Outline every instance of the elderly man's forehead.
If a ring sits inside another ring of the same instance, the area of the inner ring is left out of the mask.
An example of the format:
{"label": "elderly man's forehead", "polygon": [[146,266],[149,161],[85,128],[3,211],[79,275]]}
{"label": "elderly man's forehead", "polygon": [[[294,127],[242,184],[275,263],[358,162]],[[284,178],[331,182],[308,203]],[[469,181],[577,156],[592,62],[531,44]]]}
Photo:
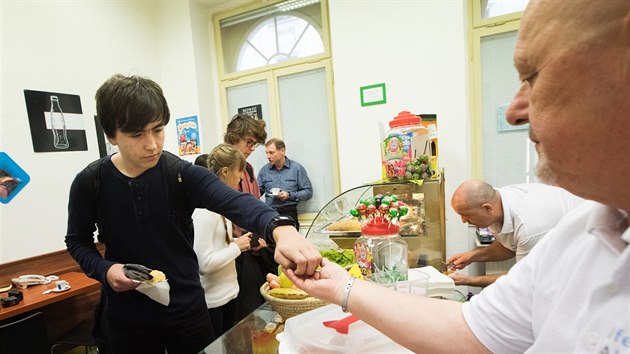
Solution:
{"label": "elderly man's forehead", "polygon": [[557,4],[565,1],[547,0],[532,0],[526,9],[522,19],[515,49],[514,60],[515,67],[519,73],[521,80],[526,79],[540,70],[547,55],[551,51],[555,52],[562,46],[567,45],[566,34],[567,27],[558,18],[557,14],[560,9]]}
{"label": "elderly man's forehead", "polygon": [[527,79],[545,68],[548,64],[565,56],[572,55],[585,51],[587,47],[592,51],[596,52],[600,50],[599,46],[615,45],[619,43],[618,38],[621,29],[628,20],[624,19],[630,11],[630,0],[530,0],[521,22],[515,50],[514,63],[521,80]]}
{"label": "elderly man's forehead", "polygon": [[548,28],[549,23],[547,18],[553,11],[552,7],[548,5],[549,1],[540,1],[532,0],[526,9],[522,18],[519,30],[517,45],[534,40],[534,41],[538,39],[537,37]]}
{"label": "elderly man's forehead", "polygon": [[618,30],[617,25],[627,16],[630,9],[630,0],[530,0],[522,19],[519,32],[519,39],[536,41],[538,45],[546,45],[556,47],[562,47],[594,42],[600,35],[608,33],[607,29]]}

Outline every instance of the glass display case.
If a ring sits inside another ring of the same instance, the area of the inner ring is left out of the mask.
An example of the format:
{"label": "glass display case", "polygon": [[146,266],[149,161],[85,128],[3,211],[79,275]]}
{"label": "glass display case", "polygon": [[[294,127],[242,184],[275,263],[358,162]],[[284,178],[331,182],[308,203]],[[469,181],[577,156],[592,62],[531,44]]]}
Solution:
{"label": "glass display case", "polygon": [[444,270],[445,248],[445,213],[444,190],[444,170],[439,178],[425,181],[409,181],[374,183],[370,183],[347,190],[330,201],[319,211],[306,235],[320,250],[333,249],[352,249],[355,241],[361,234],[360,228],[356,227],[348,230],[339,230],[338,226],[340,221],[349,220],[353,218],[350,214],[350,210],[358,205],[360,201],[380,194],[384,195],[391,194],[397,195],[403,202],[409,206],[410,212],[400,219],[400,235],[408,244],[410,267],[430,265],[439,270]]}

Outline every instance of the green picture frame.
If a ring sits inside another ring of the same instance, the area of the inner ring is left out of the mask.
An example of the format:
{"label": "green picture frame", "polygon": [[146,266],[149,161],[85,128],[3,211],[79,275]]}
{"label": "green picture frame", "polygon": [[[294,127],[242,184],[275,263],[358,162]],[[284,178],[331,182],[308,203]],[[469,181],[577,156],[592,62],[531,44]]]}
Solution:
{"label": "green picture frame", "polygon": [[385,83],[376,84],[360,87],[360,94],[361,106],[369,106],[373,105],[384,104],[387,102],[386,93],[386,88]]}

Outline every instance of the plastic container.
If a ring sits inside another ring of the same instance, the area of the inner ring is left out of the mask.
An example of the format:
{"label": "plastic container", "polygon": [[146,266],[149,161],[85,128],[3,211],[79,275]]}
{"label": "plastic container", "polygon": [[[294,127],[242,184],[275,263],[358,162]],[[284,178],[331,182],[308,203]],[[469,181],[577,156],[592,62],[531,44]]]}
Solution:
{"label": "plastic container", "polygon": [[406,281],[408,277],[408,246],[405,240],[397,234],[393,234],[381,238],[374,244],[372,252],[372,272],[376,274],[384,273],[394,282]]}
{"label": "plastic container", "polygon": [[[406,280],[407,268],[407,244],[399,235],[399,226],[391,223],[388,220],[381,217],[377,217],[364,224],[361,229],[362,234],[355,242],[354,246],[355,260],[364,276],[368,276],[374,273],[378,269],[391,269],[395,262],[397,269],[402,266],[402,260],[397,258],[394,263],[393,257],[394,252],[400,257],[404,251],[404,273]],[[404,250],[401,247],[404,242]]]}
{"label": "plastic container", "polygon": [[361,320],[355,322],[350,326],[347,334],[340,333],[323,325],[323,321],[340,320],[350,315],[342,311],[340,306],[331,304],[304,313],[286,320],[284,332],[277,334],[276,337],[280,343],[279,348],[279,353],[337,353],[341,354],[366,353],[412,353]]}
{"label": "plastic container", "polygon": [[413,114],[408,111],[402,111],[389,122],[390,129],[382,142],[382,171],[383,179],[418,179],[409,171],[407,171],[407,165],[413,160],[418,158],[422,155],[432,156],[432,150],[429,132],[426,126],[422,124],[422,119],[418,116]]}

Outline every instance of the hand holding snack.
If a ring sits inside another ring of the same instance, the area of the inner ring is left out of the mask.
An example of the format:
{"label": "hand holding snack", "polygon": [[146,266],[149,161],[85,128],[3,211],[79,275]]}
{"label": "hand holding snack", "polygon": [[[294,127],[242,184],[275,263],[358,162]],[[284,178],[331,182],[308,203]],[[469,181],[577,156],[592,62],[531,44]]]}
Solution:
{"label": "hand holding snack", "polygon": [[166,306],[170,303],[170,287],[164,273],[158,270],[153,270],[142,265],[136,264],[126,264],[122,267],[126,277],[134,281],[141,283],[136,289],[138,291],[146,295],[153,300]]}
{"label": "hand holding snack", "polygon": [[142,265],[136,264],[123,264],[123,270],[125,274],[128,278],[133,280],[142,282],[143,281],[150,280],[154,277],[150,274],[152,270]]}
{"label": "hand holding snack", "polygon": [[167,280],[164,273],[158,270],[153,270],[146,267],[142,265],[136,264],[126,264],[123,266],[123,270],[126,276],[130,279],[141,282],[145,281],[149,281],[152,283],[156,283]]}
{"label": "hand holding snack", "polygon": [[118,292],[122,292],[136,289],[141,282],[128,278],[125,273],[123,267],[125,265],[118,263],[114,263],[108,270],[106,275],[107,283],[114,291]]}

